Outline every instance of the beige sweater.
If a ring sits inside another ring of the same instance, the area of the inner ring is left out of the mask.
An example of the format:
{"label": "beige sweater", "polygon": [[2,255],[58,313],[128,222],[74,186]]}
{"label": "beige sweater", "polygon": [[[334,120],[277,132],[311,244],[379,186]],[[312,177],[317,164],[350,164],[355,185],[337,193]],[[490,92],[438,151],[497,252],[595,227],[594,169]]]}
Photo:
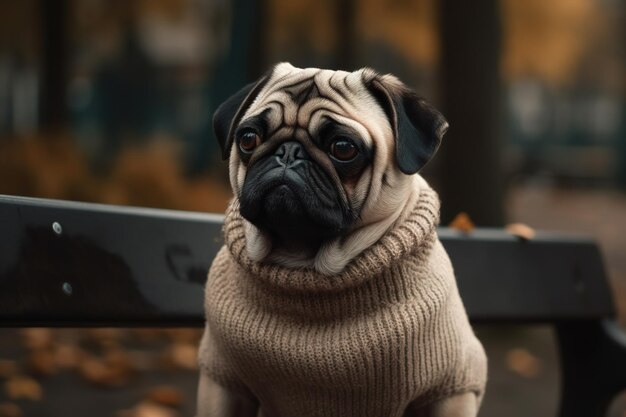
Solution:
{"label": "beige sweater", "polygon": [[238,211],[237,202],[232,203],[227,212],[224,229],[226,243],[213,262],[206,287],[206,304],[207,324],[200,351],[201,371],[225,387],[250,393],[257,397],[267,415],[279,417],[298,417],[401,416],[408,405],[418,406],[457,393],[474,391],[481,400],[486,379],[486,357],[470,326],[457,289],[450,261],[436,235],[439,207],[438,196],[430,189],[423,189],[411,215],[353,260],[341,274],[332,277],[321,275],[310,269],[297,270],[251,261],[246,255],[243,220]]}

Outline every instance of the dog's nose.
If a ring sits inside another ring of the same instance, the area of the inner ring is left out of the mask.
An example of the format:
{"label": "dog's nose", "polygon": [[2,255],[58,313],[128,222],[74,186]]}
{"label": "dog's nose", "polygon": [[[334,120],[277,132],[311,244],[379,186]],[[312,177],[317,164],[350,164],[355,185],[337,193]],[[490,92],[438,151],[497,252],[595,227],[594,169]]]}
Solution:
{"label": "dog's nose", "polygon": [[309,154],[306,151],[301,143],[296,141],[288,141],[281,144],[275,152],[275,154],[278,158],[279,163],[283,165],[288,167],[294,165],[298,162],[304,160],[309,160],[310,158]]}

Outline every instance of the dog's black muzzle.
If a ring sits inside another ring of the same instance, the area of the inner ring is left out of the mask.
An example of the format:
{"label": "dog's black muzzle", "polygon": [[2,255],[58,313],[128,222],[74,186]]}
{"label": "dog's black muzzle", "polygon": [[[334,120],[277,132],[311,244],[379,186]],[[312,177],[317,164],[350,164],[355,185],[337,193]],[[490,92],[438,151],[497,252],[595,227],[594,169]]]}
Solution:
{"label": "dog's black muzzle", "polygon": [[240,210],[243,217],[261,229],[269,232],[279,239],[291,240],[290,237],[318,241],[341,234],[348,224],[346,212],[341,202],[341,195],[328,175],[319,164],[315,162],[300,142],[291,140],[280,144],[275,151],[262,157],[249,166],[240,197]]}

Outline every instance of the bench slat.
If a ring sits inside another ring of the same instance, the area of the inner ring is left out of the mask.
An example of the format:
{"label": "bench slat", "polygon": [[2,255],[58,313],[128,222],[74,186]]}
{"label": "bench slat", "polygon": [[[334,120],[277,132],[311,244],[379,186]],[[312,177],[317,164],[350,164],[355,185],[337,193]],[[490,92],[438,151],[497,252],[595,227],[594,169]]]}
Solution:
{"label": "bench slat", "polygon": [[[87,326],[132,326],[203,325],[203,287],[208,267],[220,246],[222,216],[198,213],[81,203],[0,195],[0,325]],[[615,313],[600,253],[595,243],[587,239],[541,234],[531,241],[522,241],[497,229],[479,229],[469,235],[441,227],[438,233],[454,264],[461,294],[471,319],[483,322],[551,322],[576,319],[595,319],[613,317]]]}

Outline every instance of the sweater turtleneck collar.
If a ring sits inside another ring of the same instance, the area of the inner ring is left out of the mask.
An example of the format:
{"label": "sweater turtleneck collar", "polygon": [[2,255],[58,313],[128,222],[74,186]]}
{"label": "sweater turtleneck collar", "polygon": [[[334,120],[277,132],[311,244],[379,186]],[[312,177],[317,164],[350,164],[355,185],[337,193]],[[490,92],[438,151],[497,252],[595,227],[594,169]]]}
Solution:
{"label": "sweater turtleneck collar", "polygon": [[342,272],[334,276],[328,276],[320,273],[312,268],[290,268],[279,265],[253,261],[248,257],[244,230],[245,221],[239,213],[239,201],[235,198],[228,206],[224,222],[224,235],[225,243],[234,259],[244,270],[270,285],[289,291],[321,292],[338,291],[357,286],[380,274],[405,257],[426,250],[431,247],[439,217],[439,200],[435,191],[424,185],[420,190],[419,198],[410,213],[399,223],[395,225],[374,244],[355,257]]}

